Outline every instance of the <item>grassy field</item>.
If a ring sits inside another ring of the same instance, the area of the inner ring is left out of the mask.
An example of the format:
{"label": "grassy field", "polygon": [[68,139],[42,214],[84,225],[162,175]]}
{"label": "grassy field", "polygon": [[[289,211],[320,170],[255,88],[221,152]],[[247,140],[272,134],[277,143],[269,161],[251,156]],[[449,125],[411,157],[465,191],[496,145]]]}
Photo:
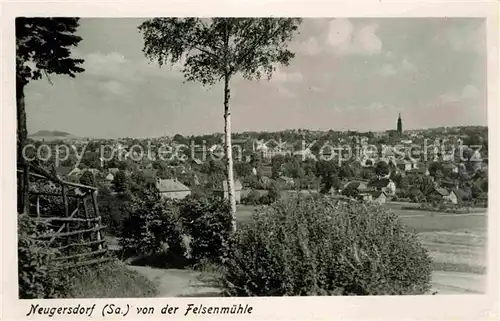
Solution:
{"label": "grassy field", "polygon": [[[442,212],[435,212],[418,210],[402,209],[400,205],[385,204],[384,206],[398,214],[403,222],[411,229],[418,233],[426,232],[445,231],[460,231],[465,229],[482,230],[486,230],[487,222],[487,216],[483,213],[457,214]],[[245,205],[238,205],[237,210],[237,219],[240,224],[250,220],[253,212],[259,207],[257,206]]]}

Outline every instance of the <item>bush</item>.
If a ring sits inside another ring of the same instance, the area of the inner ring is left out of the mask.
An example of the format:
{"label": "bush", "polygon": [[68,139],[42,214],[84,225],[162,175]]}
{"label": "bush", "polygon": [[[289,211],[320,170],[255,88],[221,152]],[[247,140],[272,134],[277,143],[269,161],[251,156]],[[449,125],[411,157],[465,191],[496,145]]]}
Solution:
{"label": "bush", "polygon": [[274,182],[272,183],[271,183],[267,194],[265,194],[259,197],[258,202],[257,204],[262,205],[269,205],[279,200],[281,195],[280,193],[279,184]]}
{"label": "bush", "polygon": [[256,205],[260,204],[260,198],[261,196],[259,192],[254,189],[252,189],[245,198],[242,199],[242,204],[249,205]]}
{"label": "bush", "polygon": [[131,202],[131,212],[129,217],[124,223],[121,240],[121,245],[126,255],[138,255],[149,256],[171,252],[178,254],[183,254],[181,238],[182,233],[179,218],[178,207],[174,201],[166,200],[162,199],[156,189],[153,188],[145,190],[143,194],[139,196],[135,196]]}
{"label": "bush", "polygon": [[103,220],[103,224],[107,227],[106,232],[111,235],[117,236],[119,235],[119,231],[123,230],[124,222],[129,218],[130,214],[130,202],[126,195],[118,194],[112,194],[105,191],[98,194],[98,199],[99,213]]}
{"label": "bush", "polygon": [[337,202],[328,197],[317,196],[302,198],[298,198],[284,202],[278,202],[255,213],[252,221],[238,230],[231,242],[230,249],[220,281],[226,295],[233,296],[361,295],[382,295],[421,294],[430,290],[431,268],[431,259],[414,234],[407,231],[396,215],[380,206],[370,204]]}
{"label": "bush", "polygon": [[48,247],[46,243],[36,240],[36,237],[49,231],[49,227],[45,224],[37,222],[25,214],[19,215],[18,222],[18,266],[19,296],[21,299],[48,298],[55,298],[62,297],[65,291],[64,280],[56,270],[56,266],[53,259],[58,253],[55,249]]}
{"label": "bush", "polygon": [[188,198],[179,203],[179,212],[182,228],[182,233],[190,237],[189,243],[191,260],[198,262],[203,260],[207,261],[220,262],[224,256],[226,251],[231,223],[231,219],[229,213],[229,204],[214,198],[188,199]]}

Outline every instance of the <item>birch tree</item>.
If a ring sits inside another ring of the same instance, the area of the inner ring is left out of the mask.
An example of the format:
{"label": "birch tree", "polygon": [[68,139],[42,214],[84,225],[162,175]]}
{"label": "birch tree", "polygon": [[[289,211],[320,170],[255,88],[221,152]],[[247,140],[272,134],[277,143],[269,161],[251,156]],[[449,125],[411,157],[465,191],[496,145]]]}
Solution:
{"label": "birch tree", "polygon": [[278,65],[288,66],[295,55],[288,47],[289,42],[297,31],[302,20],[298,18],[213,18],[209,19],[197,18],[154,18],[143,23],[138,27],[144,38],[144,46],[143,51],[146,57],[152,61],[158,63],[159,67],[182,63],[181,71],[187,81],[195,81],[209,87],[222,80],[224,87],[223,105],[224,109],[224,156],[226,163],[226,170],[232,230],[236,231],[236,209],[231,138],[230,86],[232,78],[238,73],[244,78],[250,80],[266,77],[269,81]]}

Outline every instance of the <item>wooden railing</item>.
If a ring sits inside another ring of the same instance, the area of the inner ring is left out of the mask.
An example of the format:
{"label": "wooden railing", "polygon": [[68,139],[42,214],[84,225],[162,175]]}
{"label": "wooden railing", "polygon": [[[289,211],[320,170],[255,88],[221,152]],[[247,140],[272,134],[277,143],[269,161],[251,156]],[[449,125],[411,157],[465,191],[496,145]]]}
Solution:
{"label": "wooden railing", "polygon": [[76,183],[64,181],[55,174],[49,172],[41,167],[28,164],[18,165],[18,213],[32,217],[35,221],[49,225],[54,229],[37,237],[41,241],[46,242],[47,245],[57,249],[60,254],[55,260],[60,262],[59,268],[70,268],[107,261],[112,259],[108,254],[106,243],[101,232],[105,227],[99,214],[97,198],[97,188]]}

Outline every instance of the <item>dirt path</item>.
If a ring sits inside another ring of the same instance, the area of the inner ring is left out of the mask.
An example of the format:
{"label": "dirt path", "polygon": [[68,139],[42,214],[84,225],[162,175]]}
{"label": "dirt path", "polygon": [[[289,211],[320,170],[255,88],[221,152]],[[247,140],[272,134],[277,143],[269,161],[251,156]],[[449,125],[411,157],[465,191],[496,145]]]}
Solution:
{"label": "dirt path", "polygon": [[157,284],[159,293],[157,297],[215,297],[220,296],[220,292],[218,288],[211,287],[199,279],[200,273],[191,270],[171,269],[162,269],[143,266],[135,266],[129,265],[129,268],[138,272],[145,276],[154,283]]}
{"label": "dirt path", "polygon": [[[217,297],[221,295],[219,289],[210,286],[200,281],[198,272],[188,270],[172,269],[162,269],[140,266],[129,266],[129,268],[142,274],[157,285],[159,292],[158,297]],[[437,291],[438,295],[449,294],[464,294],[485,293],[486,289],[486,275],[482,275],[470,273],[447,272],[436,271],[432,273],[432,288],[431,293]]]}

